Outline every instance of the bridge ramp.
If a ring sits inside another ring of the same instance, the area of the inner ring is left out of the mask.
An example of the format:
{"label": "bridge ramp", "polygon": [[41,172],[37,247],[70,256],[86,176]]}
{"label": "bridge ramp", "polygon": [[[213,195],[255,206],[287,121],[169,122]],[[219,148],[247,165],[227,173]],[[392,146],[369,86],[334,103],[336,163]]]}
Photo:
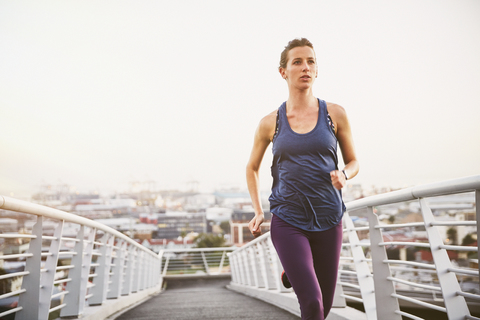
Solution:
{"label": "bridge ramp", "polygon": [[166,319],[172,320],[211,319],[227,320],[232,319],[292,320],[298,320],[299,317],[284,310],[262,301],[235,292],[227,289],[226,287],[231,281],[230,277],[226,278],[208,279],[171,279],[167,280],[167,287],[165,291],[152,298],[140,305],[131,309],[114,319],[120,320],[135,319],[149,320]]}

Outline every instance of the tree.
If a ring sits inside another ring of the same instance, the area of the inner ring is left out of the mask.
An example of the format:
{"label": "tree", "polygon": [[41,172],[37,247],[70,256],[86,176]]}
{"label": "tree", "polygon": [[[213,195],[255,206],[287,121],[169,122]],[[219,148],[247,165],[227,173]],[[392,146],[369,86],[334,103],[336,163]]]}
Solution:
{"label": "tree", "polygon": [[[476,242],[475,238],[471,235],[473,234],[467,234],[462,240],[462,246],[467,246],[474,245]],[[473,258],[477,257],[478,254],[475,252],[467,252],[467,257],[469,258]]]}
{"label": "tree", "polygon": [[230,234],[231,231],[230,226],[230,222],[228,221],[222,221],[220,224],[220,228],[221,228],[224,234]]}
{"label": "tree", "polygon": [[477,241],[473,238],[472,234],[468,234],[463,238],[462,242],[462,246],[468,246],[475,243]]}
{"label": "tree", "polygon": [[447,236],[450,240],[453,245],[456,245],[457,243],[457,232],[456,228],[450,227],[446,232]]}
{"label": "tree", "polygon": [[195,247],[198,248],[207,248],[224,247],[225,245],[225,240],[223,236],[223,234],[218,235],[214,234],[201,233],[194,239]]}
{"label": "tree", "polygon": [[388,221],[391,223],[389,224],[394,224],[395,220],[395,217],[396,216],[392,215],[388,218]]}

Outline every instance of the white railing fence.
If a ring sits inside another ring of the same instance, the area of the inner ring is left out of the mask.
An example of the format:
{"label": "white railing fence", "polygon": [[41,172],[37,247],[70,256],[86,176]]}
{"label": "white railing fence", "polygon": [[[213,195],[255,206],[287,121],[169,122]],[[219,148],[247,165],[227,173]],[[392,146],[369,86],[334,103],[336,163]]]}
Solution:
{"label": "white railing fence", "polygon": [[0,263],[15,261],[25,266],[23,271],[0,275],[0,279],[5,281],[22,278],[21,288],[12,292],[7,292],[0,295],[0,303],[8,299],[12,301],[11,308],[0,313],[0,318],[15,314],[15,320],[47,319],[59,317],[77,317],[83,314],[89,307],[101,305],[108,299],[116,299],[122,296],[133,296],[138,292],[156,287],[160,290],[160,275],[161,259],[158,255],[117,231],[94,221],[55,209],[7,197],[0,196],[0,209],[25,214],[34,222],[31,232],[21,233],[1,233],[0,237],[6,240],[28,239],[30,241],[27,252],[0,255]]}
{"label": "white railing fence", "polygon": [[[462,290],[461,283],[465,276],[474,277],[477,289],[479,272],[478,268],[459,267],[453,264],[446,251],[478,252],[478,247],[453,245],[444,245],[438,226],[467,226],[478,230],[480,209],[476,206],[476,221],[436,221],[428,202],[427,198],[445,195],[461,194],[474,191],[476,204],[480,202],[480,175],[465,178],[414,187],[361,199],[347,203],[347,211],[344,218],[344,241],[340,266],[336,297],[363,303],[367,319],[402,319],[402,316],[417,320],[422,318],[400,310],[400,302],[407,302],[422,308],[428,308],[446,313],[449,319],[480,319],[471,315],[469,304],[480,301],[480,295]],[[281,293],[290,293],[291,289],[284,288],[280,281],[282,267],[270,238],[270,234],[266,233],[230,254],[232,273],[232,283],[247,287],[272,290]],[[375,211],[376,207],[407,201],[418,201],[424,221],[404,224],[380,224]],[[406,259],[388,260],[386,246],[399,246],[420,247],[431,252],[433,263],[427,263],[419,261],[407,261]],[[428,242],[406,242],[384,241],[383,228],[418,228],[423,227],[428,237]],[[431,279],[429,284],[398,278],[393,272],[409,271],[417,275],[428,274]],[[360,209],[366,210],[368,218],[368,226],[356,228],[348,213]],[[357,232],[368,232],[369,242],[360,241]],[[398,294],[396,288],[399,284],[407,286],[406,294]],[[371,258],[366,259],[364,247],[369,248]],[[430,295],[431,302],[426,302],[422,295],[426,293]]]}
{"label": "white railing fence", "polygon": [[[347,208],[345,218],[348,241],[343,247],[349,249],[350,255],[342,258],[342,267],[340,273],[341,285],[361,291],[360,298],[346,294],[344,298],[363,302],[368,319],[402,319],[402,316],[413,319],[422,319],[416,316],[400,310],[399,304],[409,304],[446,313],[449,319],[480,319],[471,315],[469,305],[476,306],[480,300],[479,290],[478,246],[449,245],[444,243],[439,227],[470,227],[478,237],[478,225],[480,210],[478,206],[474,206],[475,213],[472,221],[445,221],[435,217],[429,204],[429,199],[439,196],[464,194],[468,192],[474,193],[475,203],[478,204],[480,199],[480,176],[469,177],[414,187],[353,201],[346,204]],[[420,209],[423,221],[399,224],[381,224],[375,211],[382,206],[407,201],[416,202]],[[387,246],[418,248],[430,252],[433,261],[428,263],[419,258],[409,262],[404,256],[399,259],[388,259]],[[383,233],[384,229],[395,229],[401,232],[414,229],[424,230],[428,240],[415,242],[403,241],[386,241]],[[450,258],[447,252],[476,252],[477,268],[459,267]],[[368,218],[368,227],[355,227],[348,213],[363,209]],[[462,290],[462,282],[467,276],[476,288],[473,293]],[[360,242],[357,233],[368,230],[370,243]],[[403,273],[415,275],[407,279],[396,276]],[[365,258],[364,247],[369,249],[370,259]],[[407,288],[400,295],[397,288]]]}
{"label": "white railing fence", "polygon": [[230,260],[232,272],[232,283],[251,287],[271,289],[280,292],[292,292],[292,289],[287,289],[281,284],[280,277],[283,268],[277,254],[270,237],[270,232],[267,232],[238,249],[230,254]]}
{"label": "white railing fence", "polygon": [[223,276],[230,276],[231,274],[230,263],[228,254],[236,249],[231,247],[220,247],[216,248],[202,248],[180,249],[166,249],[159,252],[159,256],[161,259],[161,273],[162,279],[175,278],[181,277],[184,278],[188,277]]}

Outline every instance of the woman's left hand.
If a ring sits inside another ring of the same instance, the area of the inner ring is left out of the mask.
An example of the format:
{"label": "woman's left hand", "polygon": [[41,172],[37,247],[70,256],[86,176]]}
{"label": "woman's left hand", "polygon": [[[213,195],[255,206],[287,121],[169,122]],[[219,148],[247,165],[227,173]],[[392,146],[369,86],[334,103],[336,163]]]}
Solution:
{"label": "woman's left hand", "polygon": [[345,175],[342,171],[338,170],[335,170],[330,172],[331,180],[334,187],[339,190],[343,188],[346,184],[346,179]]}

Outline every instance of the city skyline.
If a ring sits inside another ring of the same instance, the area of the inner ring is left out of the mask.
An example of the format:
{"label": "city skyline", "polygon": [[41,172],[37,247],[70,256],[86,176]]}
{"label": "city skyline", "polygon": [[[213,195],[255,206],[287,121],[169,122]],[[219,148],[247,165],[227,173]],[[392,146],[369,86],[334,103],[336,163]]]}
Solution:
{"label": "city skyline", "polygon": [[[67,183],[84,192],[98,190],[104,192],[123,191],[131,181],[157,181],[159,189],[185,189],[190,181],[199,181],[199,191],[208,191],[221,186],[235,186],[246,190],[245,170],[256,127],[261,118],[278,107],[287,97],[287,89],[277,70],[280,53],[290,39],[306,36],[314,44],[320,73],[314,87],[314,96],[342,105],[348,112],[361,171],[351,184],[403,187],[479,174],[480,102],[480,3],[476,1],[449,2],[417,1],[359,3],[347,1],[257,2],[228,3],[210,0],[202,2],[165,3],[152,1],[119,3],[110,1],[71,3],[45,2],[4,2],[0,4],[0,150],[0,195],[24,196],[36,192],[41,184]],[[260,174],[262,191],[270,188],[271,148],[268,148]]]}

